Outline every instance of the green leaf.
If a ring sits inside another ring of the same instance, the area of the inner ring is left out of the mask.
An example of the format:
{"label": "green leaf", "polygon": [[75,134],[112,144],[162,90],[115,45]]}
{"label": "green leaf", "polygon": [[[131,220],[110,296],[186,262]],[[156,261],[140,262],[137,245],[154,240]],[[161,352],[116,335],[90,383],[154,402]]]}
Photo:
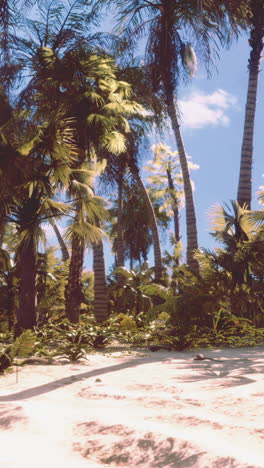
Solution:
{"label": "green leaf", "polygon": [[30,330],[26,330],[17,338],[12,346],[12,349],[11,354],[14,359],[16,357],[23,358],[27,357],[32,354],[34,346],[36,341],[36,337],[35,333]]}
{"label": "green leaf", "polygon": [[6,272],[10,271],[11,267],[11,261],[9,253],[5,250],[0,248],[0,271]]}
{"label": "green leaf", "polygon": [[124,267],[117,267],[115,270],[115,274],[119,274],[123,276],[125,278],[129,279],[133,279],[133,272],[130,272],[132,271]]}
{"label": "green leaf", "polygon": [[28,156],[31,151],[34,147],[35,145],[41,141],[39,135],[37,135],[31,140],[29,142],[25,143],[16,149],[24,156]]}
{"label": "green leaf", "polygon": [[170,289],[158,284],[153,284],[142,285],[138,288],[147,295],[149,296],[156,295],[162,298],[167,299],[170,294],[171,294],[171,290]]}

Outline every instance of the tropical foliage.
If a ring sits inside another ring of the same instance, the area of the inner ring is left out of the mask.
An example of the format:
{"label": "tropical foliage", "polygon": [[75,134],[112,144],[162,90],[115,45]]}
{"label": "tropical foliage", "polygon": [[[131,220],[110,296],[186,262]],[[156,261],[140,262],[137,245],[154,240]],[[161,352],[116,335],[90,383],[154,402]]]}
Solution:
{"label": "tropical foliage", "polygon": [[[117,342],[180,350],[192,346],[244,346],[264,343],[264,242],[263,187],[259,193],[260,210],[251,210],[252,148],[259,67],[263,45],[264,4],[255,0],[207,2],[171,0],[149,0],[51,1],[15,1],[9,0],[0,5],[0,370],[4,370],[30,354],[51,358],[66,358],[71,361],[84,358],[87,352]],[[211,233],[218,246],[211,250],[199,246],[193,185],[189,170],[197,168],[188,156],[183,143],[178,105],[180,83],[188,84],[197,69],[198,62],[203,60],[209,73],[214,55],[242,31],[250,35],[249,79],[237,199],[224,206],[216,205],[209,211]],[[117,26],[113,34],[103,34],[100,12],[110,5]],[[104,253],[106,242],[111,243],[114,258],[111,273],[107,276]],[[167,147],[163,139],[169,118],[177,149]],[[145,59],[140,61],[134,54],[140,40],[145,47]],[[182,237],[181,210],[184,205],[186,213],[186,243]],[[47,236],[54,229],[59,247],[48,245]],[[163,250],[164,240],[169,232],[173,249]],[[153,146],[153,136],[158,127],[160,143]],[[86,268],[87,256],[93,257],[92,272]]]}

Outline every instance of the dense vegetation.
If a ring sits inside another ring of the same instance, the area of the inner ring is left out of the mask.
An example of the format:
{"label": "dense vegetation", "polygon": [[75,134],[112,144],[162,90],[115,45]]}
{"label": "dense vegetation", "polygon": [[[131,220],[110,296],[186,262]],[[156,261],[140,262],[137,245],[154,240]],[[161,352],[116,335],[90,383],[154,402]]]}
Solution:
{"label": "dense vegetation", "polygon": [[[0,370],[8,367],[16,357],[32,353],[47,357],[66,356],[71,360],[80,359],[89,349],[107,345],[114,340],[123,343],[142,345],[160,345],[179,350],[189,347],[210,346],[250,346],[264,343],[264,229],[264,192],[259,192],[260,209],[251,211],[251,190],[254,123],[259,70],[264,36],[264,5],[262,0],[199,1],[195,0],[104,0],[92,1],[6,0],[0,4],[0,337],[2,344]],[[243,32],[249,36],[249,75],[237,199],[222,207],[217,205],[211,213],[212,233],[220,246],[211,251],[198,247],[195,207],[190,171],[195,168],[186,155],[177,112],[177,94],[179,81],[192,79],[199,61],[203,61],[209,73],[215,52]],[[162,139],[162,130],[169,118],[178,150],[174,152],[162,142],[153,148],[153,160],[147,168],[149,175],[146,185],[140,174],[143,149],[150,146],[154,128],[158,128]],[[103,240],[107,235],[111,239],[114,257],[111,273],[106,277]],[[172,251],[162,254],[159,231],[168,229],[172,220],[174,228],[171,238]],[[185,204],[187,239],[186,260],[182,250],[179,212]],[[104,33],[102,18],[107,7],[118,25],[113,34]],[[48,223],[57,235],[60,252],[46,245],[44,228]],[[93,273],[84,270],[84,260],[87,247],[93,251]],[[137,59],[135,51],[139,41],[145,49],[145,60]],[[154,252],[154,266],[149,269],[148,256],[151,247]],[[58,219],[66,226],[63,237],[57,225]]]}

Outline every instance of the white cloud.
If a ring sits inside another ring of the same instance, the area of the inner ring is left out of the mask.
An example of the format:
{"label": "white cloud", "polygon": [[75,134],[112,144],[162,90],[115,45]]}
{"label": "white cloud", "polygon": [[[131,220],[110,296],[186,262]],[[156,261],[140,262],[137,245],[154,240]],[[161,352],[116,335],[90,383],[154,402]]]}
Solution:
{"label": "white cloud", "polygon": [[182,123],[185,128],[201,128],[212,125],[215,126],[228,126],[230,122],[230,117],[226,114],[229,109],[236,106],[237,102],[236,97],[221,89],[219,89],[211,94],[205,94],[199,91],[194,91],[187,97],[179,101],[180,109],[182,116]]}

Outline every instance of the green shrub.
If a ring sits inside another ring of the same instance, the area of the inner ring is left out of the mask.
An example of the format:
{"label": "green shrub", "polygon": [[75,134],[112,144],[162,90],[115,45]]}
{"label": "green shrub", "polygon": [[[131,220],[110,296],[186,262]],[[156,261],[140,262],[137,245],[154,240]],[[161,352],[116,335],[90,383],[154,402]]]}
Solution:
{"label": "green shrub", "polygon": [[8,367],[12,366],[16,358],[25,358],[33,354],[36,340],[36,335],[30,330],[26,330],[18,337],[16,339],[12,344],[5,346],[0,354],[0,372],[5,371]]}

